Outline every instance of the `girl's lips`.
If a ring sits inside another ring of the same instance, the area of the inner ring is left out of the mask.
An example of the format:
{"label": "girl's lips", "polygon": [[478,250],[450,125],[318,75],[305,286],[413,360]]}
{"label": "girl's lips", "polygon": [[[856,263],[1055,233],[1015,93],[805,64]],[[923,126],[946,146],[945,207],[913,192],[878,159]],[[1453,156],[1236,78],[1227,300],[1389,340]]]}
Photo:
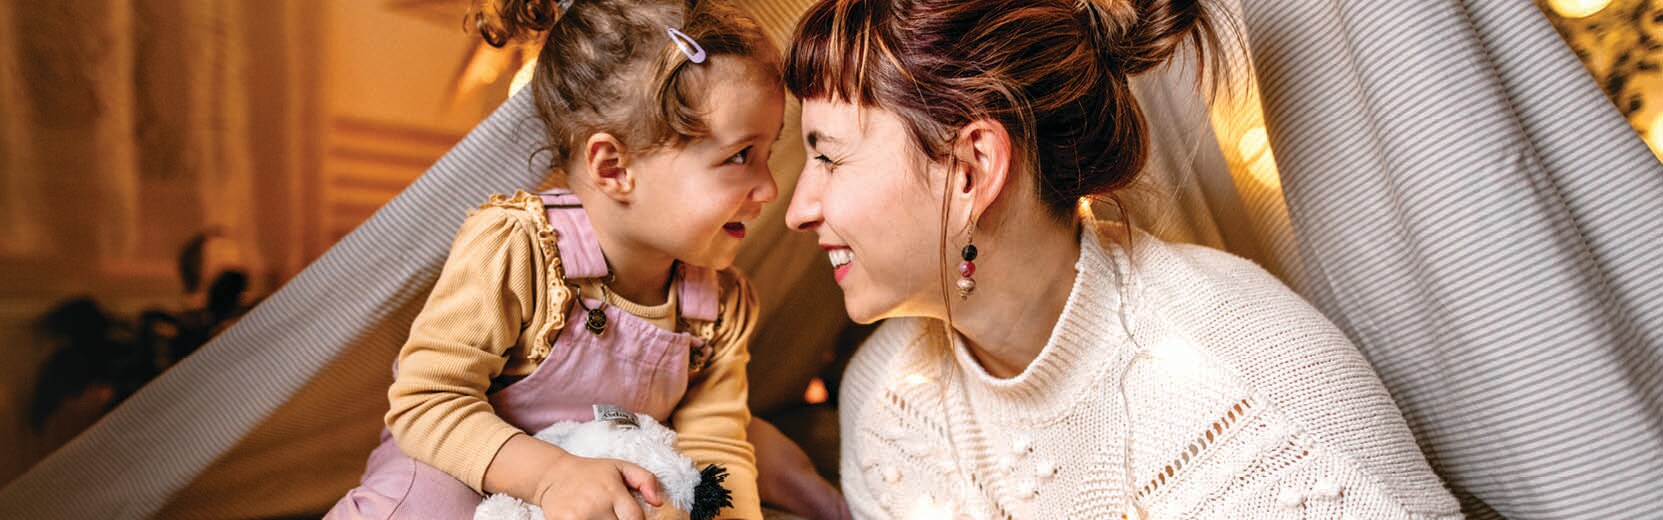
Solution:
{"label": "girl's lips", "polygon": [[742,240],[746,234],[746,227],[741,221],[724,224],[723,229],[729,235]]}

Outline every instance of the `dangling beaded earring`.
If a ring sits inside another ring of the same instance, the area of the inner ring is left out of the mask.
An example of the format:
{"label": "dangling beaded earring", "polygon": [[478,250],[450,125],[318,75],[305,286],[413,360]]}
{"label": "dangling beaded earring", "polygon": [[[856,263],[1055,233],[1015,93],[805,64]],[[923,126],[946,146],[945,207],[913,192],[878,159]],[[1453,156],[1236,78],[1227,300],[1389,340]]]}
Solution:
{"label": "dangling beaded earring", "polygon": [[976,285],[975,280],[971,277],[975,274],[976,267],[973,261],[977,258],[978,251],[973,242],[973,233],[968,239],[968,243],[961,251],[962,260],[958,267],[961,278],[957,281],[957,285],[961,299],[966,299],[974,292]]}

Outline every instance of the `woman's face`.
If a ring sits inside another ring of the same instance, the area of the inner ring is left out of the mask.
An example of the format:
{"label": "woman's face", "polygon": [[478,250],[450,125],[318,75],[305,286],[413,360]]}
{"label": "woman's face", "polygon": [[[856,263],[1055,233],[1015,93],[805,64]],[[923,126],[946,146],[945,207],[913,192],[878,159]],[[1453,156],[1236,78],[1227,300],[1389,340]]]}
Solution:
{"label": "woman's face", "polygon": [[827,251],[850,318],[861,324],[898,316],[936,316],[941,314],[943,265],[940,227],[943,169],[934,167],[912,143],[899,118],[891,111],[820,99],[803,102],[802,125],[807,161],[786,214],[787,224],[796,230],[816,232],[820,246]]}

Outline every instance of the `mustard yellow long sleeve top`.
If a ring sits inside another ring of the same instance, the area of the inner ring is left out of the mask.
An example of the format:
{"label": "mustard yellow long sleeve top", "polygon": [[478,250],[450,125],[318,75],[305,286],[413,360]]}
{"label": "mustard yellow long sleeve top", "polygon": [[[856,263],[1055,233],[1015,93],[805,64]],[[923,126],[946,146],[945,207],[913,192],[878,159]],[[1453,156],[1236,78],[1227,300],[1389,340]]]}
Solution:
{"label": "mustard yellow long sleeve top", "polygon": [[[551,338],[565,325],[565,313],[573,293],[564,281],[554,232],[548,226],[538,197],[521,192],[512,197],[496,196],[469,215],[459,231],[440,276],[398,357],[398,374],[390,388],[386,423],[398,446],[408,455],[448,473],[481,492],[484,474],[498,450],[514,435],[527,434],[495,415],[486,393],[499,378],[528,374],[548,355]],[[733,493],[734,507],[722,510],[722,517],[761,518],[753,448],[745,437],[750,418],[747,402],[748,340],[755,326],[758,304],[748,281],[734,269],[720,270],[721,310],[719,319],[702,332],[710,338],[714,356],[704,370],[693,374],[684,397],[670,417],[670,426],[678,432],[677,448],[698,464],[721,464],[730,472],[725,484]],[[643,316],[658,324],[673,323],[658,316]],[[619,309],[641,311],[641,306],[621,305]]]}

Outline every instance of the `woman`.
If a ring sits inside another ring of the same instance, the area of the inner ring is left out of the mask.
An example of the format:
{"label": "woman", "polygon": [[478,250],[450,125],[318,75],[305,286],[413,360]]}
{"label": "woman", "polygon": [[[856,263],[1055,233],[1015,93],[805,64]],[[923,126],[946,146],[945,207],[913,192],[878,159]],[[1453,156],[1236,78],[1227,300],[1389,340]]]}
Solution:
{"label": "woman", "polygon": [[786,61],[787,86],[803,101],[803,131],[809,159],[787,212],[789,226],[816,234],[831,259],[850,317],[862,323],[893,317],[868,340],[845,373],[841,401],[843,490],[857,517],[880,518],[932,513],[976,518],[1241,517],[1392,518],[1459,517],[1458,506],[1418,449],[1404,420],[1366,360],[1330,322],[1257,265],[1216,250],[1162,242],[1144,233],[1081,216],[1081,198],[1106,198],[1133,181],[1145,161],[1148,136],[1127,78],[1164,63],[1185,40],[1214,43],[1212,23],[1200,2],[1175,0],[820,0],[800,21]]}

